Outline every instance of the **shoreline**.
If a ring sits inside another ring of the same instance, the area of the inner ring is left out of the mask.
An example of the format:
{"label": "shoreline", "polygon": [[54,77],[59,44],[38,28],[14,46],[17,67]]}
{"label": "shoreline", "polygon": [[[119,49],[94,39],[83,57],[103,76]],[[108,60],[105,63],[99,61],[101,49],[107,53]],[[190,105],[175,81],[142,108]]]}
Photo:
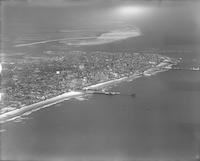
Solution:
{"label": "shoreline", "polygon": [[31,113],[36,111],[42,108],[43,108],[59,103],[69,99],[74,98],[80,96],[84,94],[84,92],[76,91],[70,91],[72,92],[67,92],[63,94],[59,95],[55,97],[50,98],[43,101],[38,102],[30,105],[25,106],[19,109],[17,109],[4,113],[0,115],[0,123],[1,123],[5,122],[10,121],[23,115],[25,115],[30,112]]}
{"label": "shoreline", "polygon": [[[113,42],[120,40],[121,40],[133,37],[137,37],[141,35],[141,31],[139,29],[135,28],[134,29],[124,30],[116,30],[110,31],[103,33],[99,36],[94,36],[78,37],[64,38],[56,39],[44,40],[32,42],[27,43],[23,43],[15,44],[14,47],[21,47],[37,45],[42,44],[54,42],[58,41],[73,40],[79,40],[80,42],[77,43],[69,42],[68,45],[90,45],[101,44]],[[92,41],[85,42],[83,41],[81,42],[80,40],[91,40],[92,38]]]}
{"label": "shoreline", "polygon": [[[96,90],[101,89],[105,87],[114,85],[119,83],[123,81],[131,81],[135,79],[139,78],[143,76],[150,76],[160,72],[163,72],[169,70],[173,64],[169,64],[170,60],[170,58],[165,58],[165,60],[156,66],[152,68],[148,69],[142,73],[136,73],[132,75],[116,79],[103,82],[85,87],[80,91],[73,91],[67,92],[57,96],[29,105],[19,108],[21,109],[16,109],[11,111],[0,114],[0,123],[2,123],[10,121],[20,117],[20,116],[27,115],[31,114],[31,113],[39,110],[40,109],[51,106],[58,103],[68,100],[72,98],[76,98],[85,94],[92,94],[91,91],[90,90]],[[160,69],[163,68],[165,69]],[[90,92],[86,92],[89,91],[90,91]]]}

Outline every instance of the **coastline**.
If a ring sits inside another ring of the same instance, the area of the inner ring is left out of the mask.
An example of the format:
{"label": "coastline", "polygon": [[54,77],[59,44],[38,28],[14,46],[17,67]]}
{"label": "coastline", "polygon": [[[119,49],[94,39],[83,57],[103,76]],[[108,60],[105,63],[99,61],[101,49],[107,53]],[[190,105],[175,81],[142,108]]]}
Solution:
{"label": "coastline", "polygon": [[19,109],[17,109],[4,113],[0,115],[0,123],[1,123],[5,122],[10,121],[19,117],[23,115],[25,115],[30,112],[31,113],[36,111],[42,108],[48,107],[55,104],[62,102],[66,100],[80,96],[84,94],[83,92],[75,91],[71,91],[57,96],[40,102],[25,106]]}
{"label": "coastline", "polygon": [[93,85],[86,87],[85,87],[82,89],[87,91],[88,90],[97,90],[107,86],[112,85],[115,83],[118,83],[127,79],[129,77],[123,77],[118,79],[112,80],[111,80],[104,82]]}
{"label": "coastline", "polygon": [[105,87],[117,84],[123,81],[131,81],[135,79],[139,78],[143,76],[150,76],[160,72],[163,72],[169,70],[173,64],[169,64],[169,63],[171,59],[166,57],[163,58],[165,58],[163,62],[160,63],[156,66],[147,70],[142,73],[136,73],[132,75],[104,82],[88,86],[83,88],[82,91],[73,91],[67,92],[63,94],[59,95],[55,97],[50,98],[43,101],[38,102],[30,105],[25,106],[19,109],[17,109],[7,112],[0,114],[0,123],[2,123],[10,121],[20,117],[20,116],[32,114],[30,113],[37,111],[42,108],[48,107],[53,105],[64,101],[67,100],[81,96],[85,94],[92,94],[91,91],[89,92],[86,91],[90,90],[96,90],[101,89]]}
{"label": "coastline", "polygon": [[[14,45],[14,47],[21,47],[37,45],[42,44],[54,42],[61,41],[71,40],[71,41],[75,40],[79,41],[75,43],[71,42],[67,43],[69,45],[90,45],[101,44],[108,43],[120,40],[126,39],[132,37],[136,37],[141,35],[141,31],[137,28],[133,28],[135,29],[116,30],[110,31],[103,33],[99,36],[94,36],[78,37],[64,38],[56,39],[44,40],[33,42],[17,44]],[[85,41],[86,40],[88,41]]]}

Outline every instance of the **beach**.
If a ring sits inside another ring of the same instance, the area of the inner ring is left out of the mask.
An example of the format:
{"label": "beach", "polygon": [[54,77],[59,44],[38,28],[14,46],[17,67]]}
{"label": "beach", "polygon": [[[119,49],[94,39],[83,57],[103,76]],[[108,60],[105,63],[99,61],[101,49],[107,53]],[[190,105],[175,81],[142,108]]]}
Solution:
{"label": "beach", "polygon": [[73,91],[71,91],[55,97],[48,99],[44,101],[39,102],[31,105],[25,106],[19,109],[17,109],[4,113],[0,115],[0,122],[9,121],[17,118],[24,114],[26,115],[38,110],[42,108],[48,107],[61,102],[68,99],[77,97],[83,94],[83,92]]}
{"label": "beach", "polygon": [[[145,76],[150,76],[155,74],[159,72],[165,71],[171,69],[170,67],[173,65],[166,62],[170,62],[170,59],[165,57],[164,61],[159,64],[155,67],[147,70],[142,73],[136,73],[130,76],[126,76],[121,78],[108,81],[85,87],[84,87],[82,91],[70,91],[52,98],[47,99],[43,101],[39,102],[26,106],[22,107],[19,109],[15,109],[8,112],[6,112],[0,115],[0,123],[2,123],[16,119],[21,116],[31,114],[31,113],[39,110],[40,109],[45,108],[72,98],[76,98],[84,95],[85,94],[91,94],[91,91],[94,90],[101,90],[109,86],[112,86],[117,84],[123,81],[131,81],[140,77],[144,75]],[[90,90],[89,91],[89,92],[86,91]]]}

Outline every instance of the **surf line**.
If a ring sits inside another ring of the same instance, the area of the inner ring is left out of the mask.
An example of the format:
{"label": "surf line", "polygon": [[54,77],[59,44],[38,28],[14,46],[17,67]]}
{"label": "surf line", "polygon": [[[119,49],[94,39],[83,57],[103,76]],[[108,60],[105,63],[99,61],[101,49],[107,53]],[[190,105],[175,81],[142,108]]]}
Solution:
{"label": "surf line", "polygon": [[63,94],[59,95],[55,97],[50,98],[46,100],[29,105],[23,107],[19,109],[14,110],[1,114],[0,115],[0,123],[1,123],[14,119],[23,115],[27,113],[28,112],[33,113],[31,112],[36,111],[42,108],[51,106],[58,103],[62,102],[71,98],[75,98],[84,94],[84,92],[78,91],[70,91],[72,92],[67,92]]}
{"label": "surf line", "polygon": [[41,44],[52,42],[60,41],[65,40],[79,40],[84,39],[82,40],[87,39],[91,39],[96,38],[98,37],[79,37],[75,38],[67,38],[59,39],[47,40],[34,42],[30,43],[22,44],[18,44],[13,47],[20,47],[29,46]]}
{"label": "surf line", "polygon": [[48,107],[61,102],[68,100],[72,98],[76,98],[84,95],[85,94],[91,94],[96,92],[96,90],[100,90],[106,87],[117,84],[124,81],[132,81],[143,76],[150,76],[160,72],[163,72],[171,69],[172,64],[169,64],[170,60],[169,58],[165,57],[166,58],[164,61],[160,63],[156,66],[145,71],[141,73],[136,73],[130,76],[126,76],[121,78],[116,78],[118,79],[111,80],[104,82],[99,83],[85,87],[80,91],[73,91],[67,92],[57,96],[47,99],[43,101],[39,102],[29,105],[22,107],[19,109],[14,110],[1,114],[0,115],[0,123],[2,123],[13,120],[20,117],[20,116],[27,115],[42,108]]}
{"label": "surf line", "polygon": [[[61,102],[68,100],[72,98],[76,98],[84,95],[85,94],[92,94],[96,92],[96,90],[99,90],[108,86],[117,84],[123,81],[127,80],[131,78],[132,80],[138,78],[138,74],[135,74],[130,77],[124,77],[108,81],[85,87],[80,91],[75,91],[67,92],[63,94],[47,99],[43,101],[39,102],[29,105],[23,107],[19,109],[14,110],[1,114],[0,115],[0,123],[2,123],[13,120],[19,117],[24,115],[28,115],[28,114],[38,110],[42,108],[48,107]],[[118,94],[117,92],[116,94]]]}

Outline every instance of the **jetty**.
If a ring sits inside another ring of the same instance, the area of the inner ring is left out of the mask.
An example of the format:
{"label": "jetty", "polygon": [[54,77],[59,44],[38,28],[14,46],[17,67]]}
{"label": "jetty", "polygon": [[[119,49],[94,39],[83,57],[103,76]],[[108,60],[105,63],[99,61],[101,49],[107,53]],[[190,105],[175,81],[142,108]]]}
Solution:
{"label": "jetty", "polygon": [[91,94],[98,94],[109,95],[113,96],[114,95],[120,95],[120,92],[107,91],[101,90],[86,90],[86,93]]}
{"label": "jetty", "polygon": [[193,67],[191,68],[172,68],[172,70],[179,70],[192,71],[198,71],[196,72],[200,71],[200,67]]}

